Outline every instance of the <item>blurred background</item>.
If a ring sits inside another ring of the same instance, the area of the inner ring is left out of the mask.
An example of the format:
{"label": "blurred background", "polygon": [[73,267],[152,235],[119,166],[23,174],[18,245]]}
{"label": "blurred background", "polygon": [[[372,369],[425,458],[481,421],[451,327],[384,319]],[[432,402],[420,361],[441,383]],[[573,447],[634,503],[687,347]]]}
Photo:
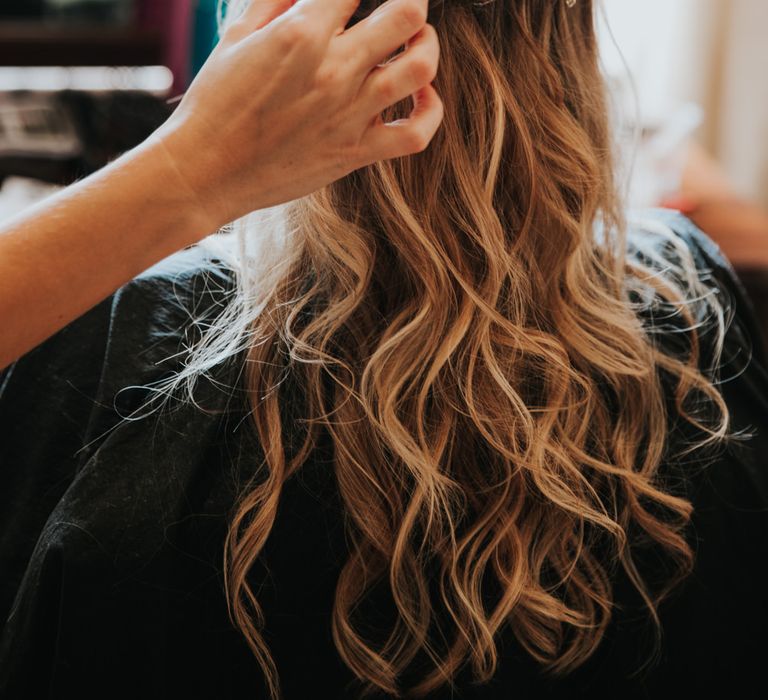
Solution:
{"label": "blurred background", "polygon": [[603,0],[599,26],[603,64],[613,93],[619,134],[621,138],[630,207],[665,206],[681,210],[715,240],[733,264],[750,295],[763,330],[764,339],[768,338],[768,77],[768,44],[765,39],[768,28],[768,0]]}
{"label": "blurred background", "polygon": [[[768,48],[764,37],[768,26],[768,0],[601,0],[600,35],[604,68],[610,84],[622,154],[622,175],[629,204],[634,208],[663,206],[682,210],[715,240],[730,259],[749,292],[764,328],[768,331]],[[138,143],[166,119],[216,43],[217,0],[0,0],[0,221],[57,189],[93,172]]]}

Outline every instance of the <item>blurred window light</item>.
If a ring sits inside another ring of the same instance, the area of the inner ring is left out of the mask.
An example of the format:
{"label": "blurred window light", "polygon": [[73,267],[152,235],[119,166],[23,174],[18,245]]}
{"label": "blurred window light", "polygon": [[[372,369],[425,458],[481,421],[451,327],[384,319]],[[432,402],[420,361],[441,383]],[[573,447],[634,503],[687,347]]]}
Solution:
{"label": "blurred window light", "polygon": [[702,122],[703,110],[688,99],[681,87],[684,65],[691,58],[688,49],[690,20],[701,0],[645,0],[641,3],[624,0],[602,0],[598,23],[598,38],[600,45],[602,66],[610,84],[618,144],[621,150],[619,168],[629,206],[641,208],[656,205],[679,187],[688,140]]}
{"label": "blurred window light", "polygon": [[[655,122],[665,117],[666,113],[677,108],[680,100],[682,65],[687,59],[688,29],[691,19],[701,7],[701,0],[644,0],[638,3],[626,0],[603,0],[598,23],[598,33],[604,70],[613,82],[622,84],[628,108],[639,110],[640,121]],[[637,104],[630,105],[636,99]]]}
{"label": "blurred window light", "polygon": [[115,67],[111,66],[95,67],[86,66],[66,67],[57,66],[43,67],[18,67],[0,66],[0,91],[32,90],[37,91],[54,91],[70,89],[75,90],[94,91],[136,90],[155,94],[162,97],[167,96],[173,83],[173,74],[166,66]]}

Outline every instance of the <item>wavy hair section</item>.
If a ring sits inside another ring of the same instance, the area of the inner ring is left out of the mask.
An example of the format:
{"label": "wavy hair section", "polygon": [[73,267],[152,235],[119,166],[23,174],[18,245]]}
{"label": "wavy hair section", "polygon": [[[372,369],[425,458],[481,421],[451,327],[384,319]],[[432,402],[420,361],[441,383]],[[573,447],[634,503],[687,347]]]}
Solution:
{"label": "wavy hair section", "polygon": [[[728,409],[715,385],[728,316],[715,290],[704,283],[685,244],[659,225],[633,244],[647,250],[645,256],[629,255],[626,228],[614,187],[611,138],[597,54],[592,3],[498,0],[489,4],[447,3],[438,28],[443,53],[436,86],[446,105],[444,124],[426,152],[372,165],[298,201],[234,222],[240,246],[231,260],[239,284],[231,304],[205,335],[177,382],[190,381],[228,356],[245,352],[246,385],[265,459],[259,479],[243,490],[226,539],[225,582],[230,614],[262,667],[273,698],[279,697],[278,673],[262,634],[264,616],[246,577],[270,536],[284,484],[301,469],[324,432],[333,446],[333,470],[345,510],[351,547],[336,588],[332,622],[337,650],[364,690],[419,697],[452,682],[465,667],[479,682],[490,680],[498,664],[498,635],[507,626],[528,653],[553,674],[567,673],[585,662],[600,644],[614,608],[613,579],[620,570],[632,582],[660,633],[658,604],[692,569],[693,553],[685,535],[692,504],[667,484],[660,467],[675,454],[669,435],[672,419],[682,419],[700,433],[684,453],[720,445],[729,435]],[[392,623],[385,633],[371,629],[362,611],[368,595],[383,586],[392,602]],[[650,582],[638,568],[633,542],[651,544],[671,561],[662,582]],[[282,410],[286,378],[302,388],[303,400],[289,426]],[[684,343],[672,352],[656,326],[662,306]],[[677,250],[677,265],[655,253],[660,237]],[[714,339],[704,354],[699,337],[705,325]],[[676,386],[672,397],[662,388],[664,375]]]}

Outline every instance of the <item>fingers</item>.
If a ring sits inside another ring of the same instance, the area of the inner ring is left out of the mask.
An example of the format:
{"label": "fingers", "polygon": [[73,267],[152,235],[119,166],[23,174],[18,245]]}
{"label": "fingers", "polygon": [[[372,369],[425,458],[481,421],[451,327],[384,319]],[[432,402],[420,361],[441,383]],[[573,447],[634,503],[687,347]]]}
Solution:
{"label": "fingers", "polygon": [[363,157],[366,165],[378,160],[399,157],[423,151],[428,145],[438,128],[443,118],[443,105],[437,93],[431,85],[425,85],[414,94],[414,108],[407,119],[402,119],[389,123],[378,122],[370,127],[363,140]]}
{"label": "fingers", "polygon": [[369,16],[348,30],[339,38],[350,61],[354,62],[354,68],[360,73],[366,74],[377,64],[381,63],[425,26],[427,17],[428,0],[389,0]]}
{"label": "fingers", "polygon": [[421,88],[433,81],[437,73],[439,58],[439,43],[436,30],[430,25],[425,25],[409,43],[406,51],[400,54],[392,61],[373,70],[360,91],[361,100],[371,112],[377,113],[417,92]]}

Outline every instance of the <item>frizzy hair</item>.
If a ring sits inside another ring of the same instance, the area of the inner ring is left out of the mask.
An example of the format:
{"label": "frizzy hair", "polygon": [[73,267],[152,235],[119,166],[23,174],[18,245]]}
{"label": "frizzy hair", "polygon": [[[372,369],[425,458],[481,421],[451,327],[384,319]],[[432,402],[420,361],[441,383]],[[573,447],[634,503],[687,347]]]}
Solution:
{"label": "frizzy hair", "polygon": [[[724,314],[699,280],[691,256],[681,245],[679,275],[664,275],[628,255],[626,227],[614,182],[611,136],[597,54],[592,1],[497,0],[479,7],[469,2],[446,2],[440,18],[441,62],[435,85],[445,104],[445,120],[429,147],[422,153],[365,167],[307,197],[233,223],[242,247],[232,261],[238,285],[230,305],[196,348],[179,380],[191,379],[228,356],[245,353],[245,383],[265,461],[257,478],[246,486],[236,506],[225,545],[225,583],[230,615],[261,665],[273,697],[279,697],[279,676],[263,637],[261,607],[246,577],[269,537],[285,483],[301,469],[323,433],[334,447],[332,468],[344,508],[350,548],[336,587],[331,629],[338,653],[365,689],[418,697],[453,681],[465,665],[479,682],[492,678],[498,663],[498,633],[508,625],[523,648],[552,673],[567,673],[585,662],[600,644],[614,608],[612,580],[619,570],[630,580],[658,628],[658,604],[692,569],[693,553],[684,533],[693,507],[684,497],[665,488],[658,470],[667,455],[670,408],[704,435],[691,449],[723,442],[729,431],[728,409],[710,377],[704,373],[691,298],[708,300],[720,339],[714,343],[715,364],[725,328]],[[648,288],[690,329],[687,353],[667,353],[637,313]],[[387,587],[395,615],[386,634],[371,634],[358,610],[375,584]],[[634,557],[631,532],[665,553],[672,563],[660,586],[645,580]],[[286,426],[281,408],[286,377],[303,389],[295,423]],[[661,376],[674,377],[675,393],[669,404]],[[230,2],[231,17],[248,1]],[[301,429],[296,445],[286,437]],[[247,253],[258,238],[258,255]],[[424,671],[408,675],[418,661]]]}

